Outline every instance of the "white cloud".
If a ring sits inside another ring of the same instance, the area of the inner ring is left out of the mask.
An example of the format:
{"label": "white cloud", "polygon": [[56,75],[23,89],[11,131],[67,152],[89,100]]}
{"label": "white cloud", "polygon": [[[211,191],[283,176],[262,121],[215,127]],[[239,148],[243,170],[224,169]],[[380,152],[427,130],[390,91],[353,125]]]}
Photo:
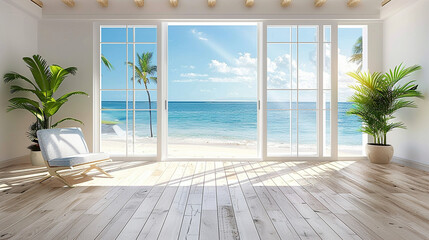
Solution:
{"label": "white cloud", "polygon": [[[252,57],[250,53],[241,53],[236,57],[231,58],[230,64],[216,59],[210,61],[209,66],[216,74],[208,74],[186,73],[179,75],[184,78],[173,82],[183,83],[194,82],[206,82],[229,83],[239,82],[249,84],[256,83],[257,73],[257,61],[256,57]],[[296,73],[291,74],[290,72],[296,72],[297,66],[296,60],[293,60],[289,54],[285,54],[272,59],[268,58],[267,61],[268,88],[279,88],[284,89],[289,84],[291,80],[294,88],[296,87]],[[349,86],[356,82],[350,77],[346,73],[357,69],[357,64],[350,62],[347,56],[339,53],[338,61],[339,65],[338,67],[339,75],[338,79],[339,97],[339,101],[346,101],[353,91]],[[304,66],[298,73],[300,78],[299,87],[302,89],[317,88],[317,71],[302,70],[305,69],[312,69],[308,66]],[[330,79],[330,72],[327,71],[329,66],[324,66],[324,79]],[[330,60],[330,53],[325,57]],[[325,86],[330,86],[330,84],[325,84]]]}
{"label": "white cloud", "polygon": [[[291,60],[290,55],[287,54],[279,56],[274,59],[267,59],[268,83],[268,88],[285,88],[286,86],[290,86],[290,82],[292,79],[292,87],[296,88],[296,74],[297,64],[296,60]],[[339,52],[338,61],[338,79],[339,97],[339,101],[346,101],[347,99],[354,91],[349,87],[355,83],[353,79],[347,75],[347,72],[354,71],[357,69],[357,64],[350,62],[348,57]],[[299,70],[299,88],[316,88],[317,72],[307,70],[312,68],[305,66]],[[329,69],[330,65],[324,66],[324,79],[330,79],[330,73]],[[330,60],[331,56],[328,48],[328,53],[325,58],[326,60]],[[330,82],[324,86],[329,88]],[[292,77],[290,73],[292,69]]]}
{"label": "white cloud", "polygon": [[256,81],[257,75],[257,59],[251,57],[250,53],[240,53],[238,58],[234,58],[231,62],[234,64],[228,65],[227,63],[216,60],[212,60],[210,64],[210,68],[211,68],[216,72],[222,74],[229,74],[228,78],[223,77],[219,78],[211,78],[212,81],[226,81],[226,79],[229,79],[229,82],[249,82]]}
{"label": "white cloud", "polygon": [[203,32],[200,32],[195,29],[192,29],[191,32],[193,34],[200,40],[204,41],[208,41],[208,39]]}
{"label": "white cloud", "polygon": [[190,73],[183,73],[179,75],[181,76],[179,77],[186,77],[190,78],[201,77],[206,77],[209,75],[207,74]]}
{"label": "white cloud", "polygon": [[209,80],[205,79],[196,79],[192,78],[194,79],[183,79],[173,80],[173,82],[178,83],[183,83],[198,82],[209,82]]}

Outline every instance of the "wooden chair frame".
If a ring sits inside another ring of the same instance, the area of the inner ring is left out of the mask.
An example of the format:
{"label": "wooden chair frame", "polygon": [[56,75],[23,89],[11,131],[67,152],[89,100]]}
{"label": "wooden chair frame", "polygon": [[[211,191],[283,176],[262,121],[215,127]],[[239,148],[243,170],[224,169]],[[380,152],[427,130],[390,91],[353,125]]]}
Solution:
{"label": "wooden chair frame", "polygon": [[58,171],[67,170],[72,170],[76,168],[77,167],[85,166],[89,165],[89,168],[85,169],[81,174],[81,175],[85,175],[92,170],[97,170],[102,173],[109,177],[113,177],[113,176],[106,172],[101,168],[97,165],[104,162],[112,161],[112,159],[108,158],[110,159],[105,159],[87,163],[77,165],[68,167],[64,167],[50,166],[48,162],[49,161],[45,161],[45,164],[47,168],[48,172],[47,176],[46,176],[39,182],[41,183],[51,178],[51,177],[55,178],[59,180],[69,187],[72,188],[75,186],[72,184],[59,174]]}

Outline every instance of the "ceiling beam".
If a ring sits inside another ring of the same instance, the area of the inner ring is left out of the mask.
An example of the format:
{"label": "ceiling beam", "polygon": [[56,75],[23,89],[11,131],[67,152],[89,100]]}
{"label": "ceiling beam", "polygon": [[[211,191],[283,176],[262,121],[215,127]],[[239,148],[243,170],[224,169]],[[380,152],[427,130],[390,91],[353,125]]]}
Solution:
{"label": "ceiling beam", "polygon": [[216,0],[208,0],[208,6],[210,7],[214,7],[216,4]]}
{"label": "ceiling beam", "polygon": [[178,1],[180,0],[170,0],[170,5],[173,7],[177,7],[178,5]]}
{"label": "ceiling beam", "polygon": [[253,7],[254,3],[254,0],[245,0],[245,6],[248,7]]}
{"label": "ceiling beam", "polygon": [[384,6],[390,2],[392,0],[383,0],[382,2],[382,6]]}
{"label": "ceiling beam", "polygon": [[292,2],[292,0],[281,0],[281,6],[284,7],[288,7]]}
{"label": "ceiling beam", "polygon": [[359,5],[361,1],[362,0],[348,0],[347,5],[349,7],[355,7]]}
{"label": "ceiling beam", "polygon": [[75,4],[74,0],[62,0],[63,3],[69,7],[74,7],[75,5]]}
{"label": "ceiling beam", "polygon": [[315,7],[321,7],[328,1],[326,0],[315,0],[314,3]]}
{"label": "ceiling beam", "polygon": [[43,8],[43,2],[40,0],[31,0],[33,3],[37,5],[41,8]]}
{"label": "ceiling beam", "polygon": [[108,0],[97,0],[97,2],[98,2],[100,6],[104,7],[108,7]]}
{"label": "ceiling beam", "polygon": [[137,7],[143,7],[144,5],[144,0],[134,0],[135,3]]}

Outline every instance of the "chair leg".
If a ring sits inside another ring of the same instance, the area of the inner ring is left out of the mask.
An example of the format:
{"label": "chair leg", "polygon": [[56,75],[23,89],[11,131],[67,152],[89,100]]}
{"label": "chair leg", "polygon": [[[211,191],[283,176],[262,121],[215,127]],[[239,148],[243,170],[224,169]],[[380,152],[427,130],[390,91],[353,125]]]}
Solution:
{"label": "chair leg", "polygon": [[41,179],[39,183],[41,183],[51,178],[52,176],[49,174],[46,176],[42,179]]}
{"label": "chair leg", "polygon": [[87,173],[88,173],[93,169],[95,168],[91,165],[91,166],[81,173],[81,175],[87,175]]}
{"label": "chair leg", "polygon": [[60,175],[57,173],[56,173],[54,177],[58,179],[66,185],[71,188],[75,187],[71,184],[65,179]]}
{"label": "chair leg", "polygon": [[87,175],[87,173],[94,169],[97,170],[102,173],[109,177],[113,177],[113,176],[106,172],[101,168],[96,165],[90,165],[90,167],[80,174],[83,175]]}
{"label": "chair leg", "polygon": [[95,165],[94,164],[93,168],[98,170],[100,172],[104,174],[109,177],[113,178],[113,176],[106,172],[101,168]]}

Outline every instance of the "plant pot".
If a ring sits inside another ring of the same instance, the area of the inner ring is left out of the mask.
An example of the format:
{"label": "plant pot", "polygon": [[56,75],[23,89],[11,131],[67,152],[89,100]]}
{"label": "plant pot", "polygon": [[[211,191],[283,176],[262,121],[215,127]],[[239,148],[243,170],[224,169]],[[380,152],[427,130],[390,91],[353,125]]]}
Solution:
{"label": "plant pot", "polygon": [[45,162],[43,157],[41,151],[31,151],[30,155],[30,159],[33,166],[45,166]]}
{"label": "plant pot", "polygon": [[393,146],[389,145],[381,145],[367,144],[366,146],[366,150],[367,156],[369,159],[371,163],[380,164],[386,164],[390,163],[390,162],[393,157],[394,151]]}

